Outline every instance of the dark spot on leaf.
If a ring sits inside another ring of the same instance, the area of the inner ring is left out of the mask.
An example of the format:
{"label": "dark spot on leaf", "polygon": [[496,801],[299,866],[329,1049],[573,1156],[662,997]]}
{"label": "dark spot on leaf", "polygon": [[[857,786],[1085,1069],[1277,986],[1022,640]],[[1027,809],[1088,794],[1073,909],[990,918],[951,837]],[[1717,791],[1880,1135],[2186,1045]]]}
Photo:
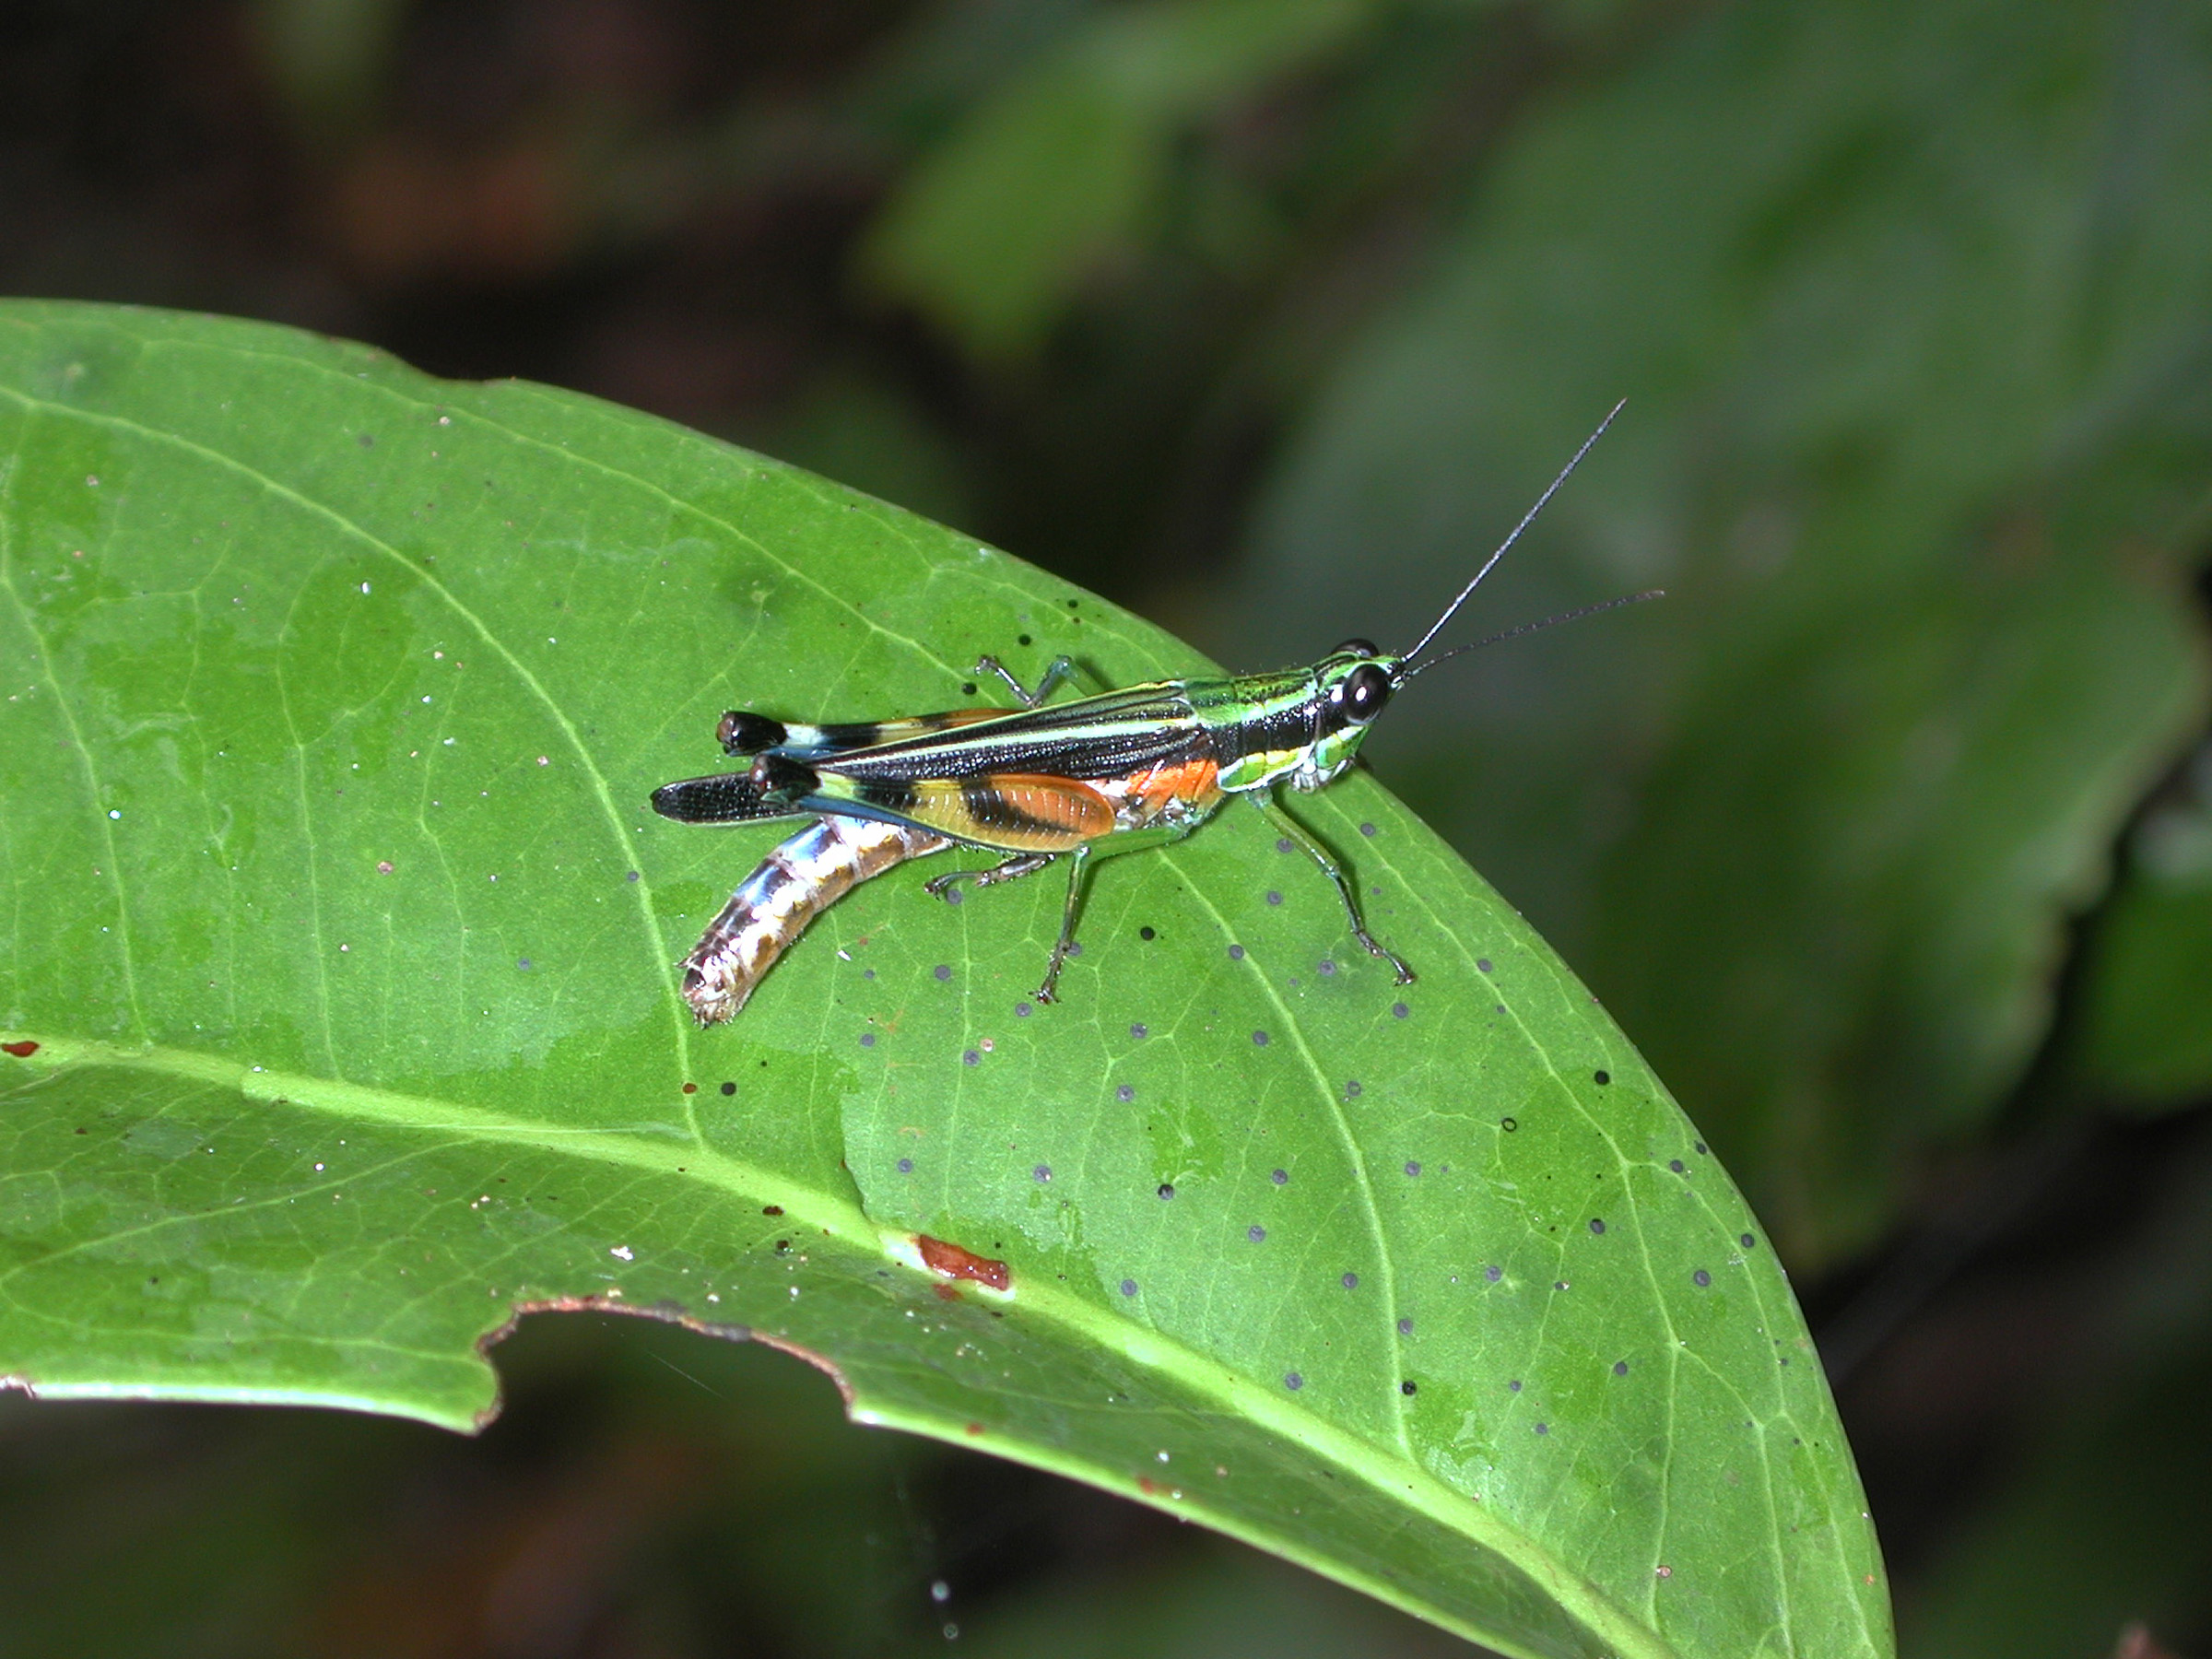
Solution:
{"label": "dark spot on leaf", "polygon": [[1359,1098],[1363,1092],[1363,1087],[1358,1079],[1349,1079],[1345,1086],[1345,1096],[1347,1100]]}
{"label": "dark spot on leaf", "polygon": [[791,1242],[788,1238],[776,1240],[773,1247],[776,1253],[781,1254],[789,1254],[791,1248]]}
{"label": "dark spot on leaf", "polygon": [[1228,947],[1228,953],[1231,960],[1242,960],[1246,954],[1243,947],[1239,944],[1232,944]]}
{"label": "dark spot on leaf", "polygon": [[533,964],[531,959],[522,958],[517,959],[517,967],[519,971],[531,971]]}
{"label": "dark spot on leaf", "polygon": [[1266,1236],[1265,1228],[1255,1224],[1248,1228],[1247,1236],[1249,1241],[1255,1243],[1264,1241]]}
{"label": "dark spot on leaf", "polygon": [[952,976],[952,971],[949,965],[938,964],[933,970],[933,975],[939,982],[947,982]]}
{"label": "dark spot on leaf", "polygon": [[1276,850],[1280,853],[1288,853],[1296,850],[1293,842],[1288,838],[1278,838],[1276,843]]}
{"label": "dark spot on leaf", "polygon": [[1284,1382],[1286,1388],[1294,1392],[1302,1388],[1304,1380],[1300,1372],[1294,1371],[1285,1374]]}
{"label": "dark spot on leaf", "polygon": [[1403,1002],[1397,1002],[1393,1005],[1391,1011],[1394,1018],[1403,1019],[1408,1017],[1410,1011],[1408,1006]]}
{"label": "dark spot on leaf", "polygon": [[1026,1001],[1018,1004],[1013,1011],[1017,1018],[1029,1018],[1032,1011],[1031,1005]]}
{"label": "dark spot on leaf", "polygon": [[1268,1033],[1263,1030],[1255,1030],[1252,1034],[1252,1040],[1255,1046],[1266,1046],[1270,1041]]}
{"label": "dark spot on leaf", "polygon": [[1134,1279],[1125,1278],[1120,1282],[1119,1290],[1125,1297],[1133,1297],[1136,1294],[1138,1287]]}
{"label": "dark spot on leaf", "polygon": [[974,682],[964,682],[961,688],[961,691],[964,696],[975,696],[978,688]]}
{"label": "dark spot on leaf", "polygon": [[1033,1169],[1033,1177],[1040,1183],[1049,1182],[1052,1178],[1052,1171],[1048,1165],[1039,1164]]}
{"label": "dark spot on leaf", "polygon": [[896,1166],[898,1172],[903,1174],[912,1173],[914,1167],[913,1161],[911,1158],[900,1158],[897,1162]]}
{"label": "dark spot on leaf", "polygon": [[1615,1374],[1618,1376],[1628,1375],[1629,1368],[1628,1362],[1624,1359],[1616,1362],[1612,1368]]}
{"label": "dark spot on leaf", "polygon": [[1026,634],[1018,635],[1018,644],[1024,646],[1030,646],[1032,642],[1031,635]]}
{"label": "dark spot on leaf", "polygon": [[1709,1149],[1705,1143],[1700,1141],[1693,1143],[1695,1151],[1701,1156],[1709,1155]]}
{"label": "dark spot on leaf", "polygon": [[1701,1268],[1695,1271],[1692,1276],[1693,1283],[1701,1288],[1709,1287],[1711,1282],[1711,1276],[1707,1270]]}
{"label": "dark spot on leaf", "polygon": [[1570,1288],[1569,1282],[1564,1280],[1554,1281],[1554,1288],[1556,1292],[1566,1292]]}
{"label": "dark spot on leaf", "polygon": [[1139,938],[1147,942],[1154,940],[1158,937],[1156,930],[1148,925],[1139,927]]}
{"label": "dark spot on leaf", "polygon": [[1271,906],[1280,906],[1284,900],[1282,895],[1279,891],[1270,890],[1265,893],[1265,902]]}
{"label": "dark spot on leaf", "polygon": [[19,1058],[28,1058],[36,1053],[41,1046],[36,1041],[23,1040],[0,1045],[0,1051]]}
{"label": "dark spot on leaf", "polygon": [[682,1085],[681,1092],[687,1095],[695,1094],[697,1090],[697,1085],[693,1082],[687,1082]]}
{"label": "dark spot on leaf", "polygon": [[1534,1432],[1539,1435],[1548,1435],[1549,1430],[1547,1423],[1539,1422],[1534,1425]]}
{"label": "dark spot on leaf", "polygon": [[1116,1091],[1117,1100],[1125,1103],[1133,1100],[1135,1091],[1133,1086],[1124,1084],[1117,1087]]}
{"label": "dark spot on leaf", "polygon": [[358,434],[357,441],[360,447],[367,449],[373,447],[375,440],[372,434],[366,432]]}
{"label": "dark spot on leaf", "polygon": [[1594,1235],[1603,1235],[1606,1230],[1606,1225],[1602,1218],[1593,1218],[1589,1222],[1589,1230]]}
{"label": "dark spot on leaf", "polygon": [[1479,971],[1488,974],[1493,971],[1491,961],[1486,958],[1477,958],[1477,965]]}
{"label": "dark spot on leaf", "polygon": [[1318,971],[1324,977],[1333,976],[1336,971],[1336,965],[1332,959],[1324,959],[1318,965]]}
{"label": "dark spot on leaf", "polygon": [[1371,822],[1362,822],[1359,827],[1359,832],[1365,837],[1373,837],[1377,832],[1376,826]]}
{"label": "dark spot on leaf", "polygon": [[1148,1028],[1142,1023],[1131,1024],[1129,1032],[1132,1039],[1141,1041],[1148,1036]]}
{"label": "dark spot on leaf", "polygon": [[721,1086],[720,1091],[724,1097],[734,1096],[736,1092],[736,1086],[734,1081],[724,1081]]}
{"label": "dark spot on leaf", "polygon": [[1077,598],[1071,597],[1065,602],[1070,609],[1075,608],[1078,606],[1079,602]]}
{"label": "dark spot on leaf", "polygon": [[1346,1272],[1341,1278],[1341,1282],[1344,1288],[1347,1289],[1357,1288],[1359,1282],[1358,1274],[1351,1272]]}
{"label": "dark spot on leaf", "polygon": [[1278,1169],[1272,1171],[1270,1178],[1273,1183],[1278,1186],[1287,1184],[1289,1177],[1286,1170]]}
{"label": "dark spot on leaf", "polygon": [[1497,1265],[1490,1265],[1486,1267],[1485,1273],[1488,1280],[1494,1283],[1500,1281],[1502,1276],[1502,1268]]}
{"label": "dark spot on leaf", "polygon": [[1756,1241],[1753,1234],[1747,1232],[1739,1235],[1739,1241],[1743,1248],[1747,1249],[1754,1248]]}
{"label": "dark spot on leaf", "polygon": [[641,873],[635,870],[631,870],[627,872],[626,880],[634,884],[641,879]]}
{"label": "dark spot on leaf", "polygon": [[1408,1316],[1399,1318],[1397,1322],[1397,1331],[1402,1335],[1411,1335],[1413,1328],[1413,1320]]}
{"label": "dark spot on leaf", "polygon": [[1609,1084],[1610,1078],[1608,1072],[1601,1069],[1594,1073],[1594,1082],[1599,1086],[1605,1086]]}
{"label": "dark spot on leaf", "polygon": [[1670,1159],[1668,1167],[1672,1172],[1679,1174],[1686,1173],[1686,1167],[1681,1159]]}
{"label": "dark spot on leaf", "polygon": [[1163,1201],[1172,1199],[1175,1195],[1175,1189],[1171,1183],[1162,1182],[1157,1189],[1157,1196]]}
{"label": "dark spot on leaf", "polygon": [[1509,1115],[1500,1119],[1500,1129],[1507,1133],[1516,1132],[1518,1126],[1516,1118]]}
{"label": "dark spot on leaf", "polygon": [[1417,1393],[1417,1384],[1411,1380],[1401,1381],[1400,1391],[1403,1395],[1411,1396]]}
{"label": "dark spot on leaf", "polygon": [[871,1048],[876,1045],[877,1039],[876,1032],[863,1032],[859,1039],[859,1044],[865,1048]]}
{"label": "dark spot on leaf", "polygon": [[1405,1173],[1409,1177],[1418,1177],[1421,1172],[1421,1166],[1418,1161],[1408,1160],[1404,1166]]}
{"label": "dark spot on leaf", "polygon": [[1518,1393],[1522,1391],[1524,1386],[1522,1381],[1518,1379],[1509,1381],[1508,1387],[1510,1392]]}
{"label": "dark spot on leaf", "polygon": [[1006,1262],[982,1256],[959,1245],[924,1235],[916,1235],[917,1251],[929,1268],[947,1277],[974,1281],[1005,1291],[1010,1285],[1010,1271]]}
{"label": "dark spot on leaf", "polygon": [[971,1049],[962,1052],[962,1064],[971,1066],[978,1065],[980,1061],[980,1054],[977,1050]]}

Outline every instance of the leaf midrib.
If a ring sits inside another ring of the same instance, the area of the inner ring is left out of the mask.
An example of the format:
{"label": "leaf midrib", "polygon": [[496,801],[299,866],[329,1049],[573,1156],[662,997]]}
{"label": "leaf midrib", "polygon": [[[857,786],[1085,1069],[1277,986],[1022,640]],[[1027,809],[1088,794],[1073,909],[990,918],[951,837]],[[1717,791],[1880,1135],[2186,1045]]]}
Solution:
{"label": "leaf midrib", "polygon": [[[1334,1464],[1369,1487],[1513,1563],[1620,1654],[1662,1659],[1674,1651],[1566,1566],[1469,1498],[1430,1477],[1413,1462],[1400,1415],[1400,1447],[1387,1447],[1319,1418],[1222,1363],[1041,1282],[1019,1286],[1012,1298],[1083,1345],[1115,1352]],[[668,1173],[680,1155],[686,1171],[730,1193],[773,1202],[850,1246],[875,1248],[912,1270],[911,1234],[879,1228],[855,1205],[705,1147],[693,1120],[689,1143],[649,1141],[625,1130],[580,1128],[522,1121],[450,1103],[335,1080],[271,1073],[210,1055],[157,1047],[135,1049],[56,1037],[40,1040],[56,1061],[111,1065],[156,1071],[236,1090],[244,1098],[424,1131],[448,1128],[492,1142],[567,1140],[561,1148],[606,1163]],[[111,428],[195,453],[324,519],[406,570],[474,629],[557,724],[582,762],[619,844],[627,847],[619,814],[583,742],[550,693],[475,613],[432,574],[339,511],[181,433],[0,387],[26,411]],[[1357,1145],[1289,1008],[1283,1008],[1315,1084],[1348,1146],[1384,1267],[1383,1282],[1394,1288],[1394,1275]],[[690,1036],[675,1006],[673,979],[642,881],[636,898],[675,1020],[678,1065]],[[668,503],[713,523],[794,577],[806,575],[729,522],[657,489]],[[477,414],[477,423],[571,462],[591,459]],[[934,653],[863,615],[867,627],[949,673]],[[651,489],[651,481],[595,461],[599,470]],[[294,366],[336,372],[308,359],[282,359]],[[381,385],[374,389],[420,408],[429,406]],[[944,1431],[924,1418],[924,1431]]]}
{"label": "leaf midrib", "polygon": [[[337,509],[276,479],[246,462],[185,436],[118,416],[41,399],[15,389],[0,389],[28,411],[126,431],[150,442],[175,446],[205,458],[326,522],[407,571],[475,631],[555,724],[580,763],[626,861],[629,854],[622,821],[607,783],[578,730],[546,687],[477,613],[432,572]],[[923,661],[958,677],[949,665],[921,642],[885,627],[738,525],[672,494],[653,481],[471,411],[462,411],[465,418],[571,464],[587,465],[655,496],[671,509],[704,520],[735,538],[771,564],[811,586],[883,637],[914,653]],[[1302,1026],[1264,974],[1260,981],[1284,1020],[1347,1159],[1381,1272],[1382,1347],[1389,1351],[1395,1317],[1397,1275],[1363,1152],[1306,1040]],[[679,1012],[672,967],[663,945],[647,881],[640,879],[634,895],[674,1025],[676,1075],[688,1076],[689,1027]],[[1394,1393],[1389,1399],[1395,1438],[1406,1455],[1413,1455],[1401,1399]],[[1231,935],[1227,921],[1197,885],[1186,881],[1225,939]],[[686,1098],[685,1120],[701,1157],[707,1148],[692,1103]],[[376,391],[420,410],[430,406],[381,385]],[[216,349],[263,359],[269,354],[224,347]],[[146,349],[173,343],[140,340]],[[304,366],[330,374],[336,372],[308,361]]]}
{"label": "leaf midrib", "polygon": [[[465,1104],[342,1080],[270,1070],[212,1054],[162,1045],[135,1047],[41,1031],[10,1030],[7,1037],[39,1043],[33,1069],[50,1078],[84,1065],[147,1072],[234,1092],[245,1100],[421,1133],[451,1129],[475,1141],[535,1144],[564,1155],[662,1174],[680,1173],[747,1202],[781,1205],[791,1221],[818,1228],[829,1239],[917,1272],[911,1231],[879,1227],[859,1206],[726,1153],[675,1141],[653,1143],[628,1130],[565,1125],[510,1117]],[[1532,1538],[1399,1453],[1307,1410],[1219,1360],[1042,1280],[1019,1277],[1004,1295],[975,1289],[1072,1338],[1071,1347],[1105,1351],[1293,1444],[1516,1567],[1623,1659],[1681,1659],[1675,1649]],[[947,1424],[895,1408],[873,1416],[952,1441],[961,1437]],[[45,1264],[103,1241],[88,1241],[24,1263],[0,1279]],[[179,1224],[209,1218],[196,1212],[176,1218]],[[1120,1486],[1112,1470],[1100,1469],[1106,1485]],[[390,1403],[371,1401],[371,1409],[389,1413]]]}

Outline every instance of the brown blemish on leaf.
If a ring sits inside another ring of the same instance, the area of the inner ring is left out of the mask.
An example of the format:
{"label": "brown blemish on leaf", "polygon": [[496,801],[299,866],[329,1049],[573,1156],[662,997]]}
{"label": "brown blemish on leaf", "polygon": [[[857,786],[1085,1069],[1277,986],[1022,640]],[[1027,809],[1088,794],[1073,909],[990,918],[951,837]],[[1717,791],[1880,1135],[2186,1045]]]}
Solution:
{"label": "brown blemish on leaf", "polygon": [[41,1046],[36,1041],[24,1040],[18,1041],[0,1043],[0,1051],[19,1058],[27,1058],[36,1053]]}
{"label": "brown blemish on leaf", "polygon": [[916,1245],[921,1257],[929,1268],[949,1278],[971,1280],[1001,1291],[1009,1290],[1011,1282],[1010,1269],[1006,1262],[982,1256],[959,1245],[924,1235],[916,1235]]}

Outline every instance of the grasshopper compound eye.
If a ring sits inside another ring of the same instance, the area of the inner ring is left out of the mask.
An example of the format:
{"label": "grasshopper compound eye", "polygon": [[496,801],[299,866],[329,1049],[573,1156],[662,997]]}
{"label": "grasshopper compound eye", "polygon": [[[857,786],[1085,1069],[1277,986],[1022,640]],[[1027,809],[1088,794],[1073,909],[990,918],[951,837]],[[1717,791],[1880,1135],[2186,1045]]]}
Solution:
{"label": "grasshopper compound eye", "polygon": [[1372,721],[1387,702],[1393,688],[1389,674],[1378,665],[1369,663],[1359,665],[1348,675],[1342,688],[1342,705],[1350,721],[1363,724]]}

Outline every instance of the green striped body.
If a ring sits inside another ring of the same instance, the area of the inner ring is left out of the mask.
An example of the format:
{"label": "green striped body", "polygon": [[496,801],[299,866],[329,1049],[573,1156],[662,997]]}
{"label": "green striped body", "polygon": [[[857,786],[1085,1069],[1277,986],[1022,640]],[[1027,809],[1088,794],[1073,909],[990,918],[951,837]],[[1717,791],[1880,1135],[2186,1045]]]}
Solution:
{"label": "green striped body", "polygon": [[[1350,765],[1402,663],[1356,641],[1308,667],[1247,677],[1151,682],[1050,705],[1023,693],[1030,707],[962,710],[876,723],[801,725],[736,710],[723,716],[717,738],[744,769],[668,783],[653,794],[654,810],[685,822],[733,824],[806,815],[816,821],[777,848],[737,891],[685,962],[685,995],[703,1024],[728,1018],[815,914],[854,884],[912,858],[963,843],[1006,855],[998,869],[971,874],[984,884],[1030,873],[1065,853],[1074,857],[1066,917],[1040,998],[1048,1001],[1071,938],[1080,872],[1087,856],[1187,836],[1237,793],[1269,802],[1276,783],[1317,790]],[[1360,925],[1348,886],[1324,852],[1305,842],[1338,887],[1362,943],[1387,958]]]}

